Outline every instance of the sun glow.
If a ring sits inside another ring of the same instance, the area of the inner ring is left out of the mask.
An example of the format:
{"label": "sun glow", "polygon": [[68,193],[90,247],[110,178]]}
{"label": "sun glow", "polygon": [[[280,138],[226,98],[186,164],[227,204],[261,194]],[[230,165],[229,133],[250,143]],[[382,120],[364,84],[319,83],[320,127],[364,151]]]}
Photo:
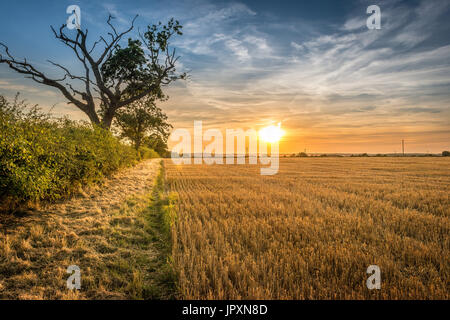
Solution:
{"label": "sun glow", "polygon": [[259,131],[259,137],[264,141],[268,143],[271,143],[278,142],[284,134],[285,133],[281,128],[281,123],[278,123],[278,126],[273,126],[273,125],[263,128]]}

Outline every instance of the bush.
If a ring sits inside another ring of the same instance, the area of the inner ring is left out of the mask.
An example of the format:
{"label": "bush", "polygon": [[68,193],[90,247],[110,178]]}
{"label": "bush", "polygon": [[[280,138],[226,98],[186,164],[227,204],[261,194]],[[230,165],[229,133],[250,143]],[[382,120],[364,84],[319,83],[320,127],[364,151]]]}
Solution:
{"label": "bush", "polygon": [[26,105],[17,101],[17,97],[13,104],[8,103],[4,98],[0,96],[0,199],[8,198],[15,203],[26,201],[54,200],[71,193],[83,185],[98,181],[122,167],[134,164],[138,159],[138,153],[131,147],[123,144],[107,130],[82,122],[76,122],[65,119],[56,120],[44,115],[35,107],[27,112],[23,112]]}
{"label": "bush", "polygon": [[139,158],[142,159],[156,158],[160,158],[160,155],[155,151],[151,148],[147,148],[149,147],[141,146],[143,147],[140,147],[138,152],[139,154]]}

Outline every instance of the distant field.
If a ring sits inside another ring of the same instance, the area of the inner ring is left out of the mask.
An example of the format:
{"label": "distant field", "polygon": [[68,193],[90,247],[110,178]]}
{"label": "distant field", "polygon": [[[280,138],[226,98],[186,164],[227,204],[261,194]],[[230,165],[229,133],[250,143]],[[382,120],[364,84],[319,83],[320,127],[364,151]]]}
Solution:
{"label": "distant field", "polygon": [[[178,222],[176,226],[176,245],[173,250],[174,264],[179,274],[181,298],[214,299],[350,299],[449,299],[450,267],[450,160],[443,158],[297,158],[281,159],[279,173],[274,176],[261,176],[257,165],[174,165],[169,159],[165,162],[168,188],[179,195]],[[366,268],[374,264],[381,268],[381,290],[368,290],[366,286]]]}

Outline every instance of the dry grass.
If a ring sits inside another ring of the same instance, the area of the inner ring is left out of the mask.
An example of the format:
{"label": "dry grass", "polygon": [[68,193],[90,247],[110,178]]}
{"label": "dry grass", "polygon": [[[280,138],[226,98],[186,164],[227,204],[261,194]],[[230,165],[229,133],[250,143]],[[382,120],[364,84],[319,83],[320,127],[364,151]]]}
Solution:
{"label": "dry grass", "polygon": [[[7,299],[121,299],[168,298],[173,295],[166,267],[166,258],[164,250],[167,241],[160,232],[159,213],[154,210],[153,186],[159,170],[159,160],[144,161],[133,168],[121,171],[97,190],[91,190],[80,197],[55,205],[32,212],[24,212],[22,217],[2,216],[0,220],[0,298]],[[69,276],[66,272],[68,265],[78,265],[81,270],[81,291],[72,291],[66,288],[66,281]]]}
{"label": "dry grass", "polygon": [[[450,202],[449,198],[450,180],[450,160],[443,158],[299,158],[281,160],[279,173],[274,176],[260,176],[258,166],[242,165],[189,165],[177,166],[166,160],[168,187],[179,195],[178,218],[173,256],[178,275],[181,297],[187,299],[255,299],[449,299]],[[365,283],[367,266],[375,264],[381,268],[382,290],[367,290]],[[12,246],[12,242],[4,242],[4,247]]]}

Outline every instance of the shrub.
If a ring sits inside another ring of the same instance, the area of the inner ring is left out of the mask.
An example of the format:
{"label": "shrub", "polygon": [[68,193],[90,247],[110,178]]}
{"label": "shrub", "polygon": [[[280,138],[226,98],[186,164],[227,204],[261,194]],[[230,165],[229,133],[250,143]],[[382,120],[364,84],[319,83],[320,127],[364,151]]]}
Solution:
{"label": "shrub", "polygon": [[156,158],[160,158],[160,156],[156,151],[151,148],[150,148],[143,146],[141,147],[140,147],[138,152],[139,154],[139,158],[142,159]]}
{"label": "shrub", "polygon": [[14,204],[25,201],[54,200],[71,193],[82,185],[98,181],[122,167],[134,164],[138,159],[138,153],[131,147],[123,144],[107,130],[82,122],[77,122],[66,119],[51,119],[39,111],[37,106],[25,113],[26,104],[15,99],[14,104],[9,103],[0,95],[0,199],[9,198]]}

